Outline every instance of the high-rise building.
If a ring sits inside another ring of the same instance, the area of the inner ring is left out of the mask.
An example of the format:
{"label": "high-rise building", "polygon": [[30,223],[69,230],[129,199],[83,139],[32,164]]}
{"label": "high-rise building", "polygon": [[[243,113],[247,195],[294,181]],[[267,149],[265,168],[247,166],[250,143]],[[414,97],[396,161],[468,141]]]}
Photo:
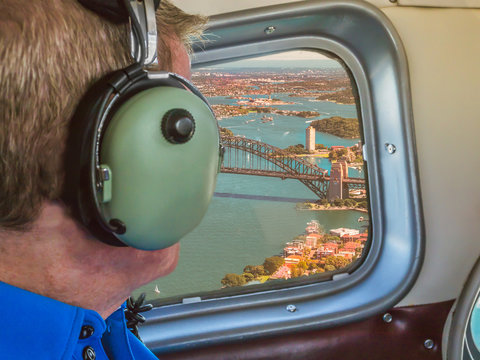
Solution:
{"label": "high-rise building", "polygon": [[315,128],[311,126],[309,126],[306,130],[306,150],[310,151],[314,151],[315,149]]}

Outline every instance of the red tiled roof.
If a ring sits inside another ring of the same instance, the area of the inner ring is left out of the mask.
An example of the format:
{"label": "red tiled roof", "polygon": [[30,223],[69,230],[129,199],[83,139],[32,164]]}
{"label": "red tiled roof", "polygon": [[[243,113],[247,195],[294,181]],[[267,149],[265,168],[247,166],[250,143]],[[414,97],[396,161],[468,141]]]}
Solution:
{"label": "red tiled roof", "polygon": [[333,247],[338,248],[338,244],[334,243],[326,243],[322,245],[325,247]]}

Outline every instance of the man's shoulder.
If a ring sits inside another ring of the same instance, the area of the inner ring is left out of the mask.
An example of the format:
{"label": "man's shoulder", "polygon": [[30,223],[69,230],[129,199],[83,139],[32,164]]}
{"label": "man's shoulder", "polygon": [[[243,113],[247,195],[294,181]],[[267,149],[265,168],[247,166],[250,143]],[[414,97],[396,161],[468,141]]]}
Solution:
{"label": "man's shoulder", "polygon": [[108,359],[123,360],[152,360],[157,358],[126,328],[123,307],[113,313],[105,322],[97,312],[77,307],[0,282],[0,305],[4,311],[2,315],[3,325],[0,331],[0,352],[2,360],[45,359],[57,359],[68,360],[85,358],[84,353],[88,352],[98,360]]}
{"label": "man's shoulder", "polygon": [[0,305],[4,311],[2,315],[3,323],[3,328],[0,335],[0,348],[2,355],[2,359],[21,359],[36,358],[40,359],[55,358],[61,359],[65,358],[66,352],[71,348],[73,353],[73,340],[78,337],[85,315],[82,309],[0,282]]}

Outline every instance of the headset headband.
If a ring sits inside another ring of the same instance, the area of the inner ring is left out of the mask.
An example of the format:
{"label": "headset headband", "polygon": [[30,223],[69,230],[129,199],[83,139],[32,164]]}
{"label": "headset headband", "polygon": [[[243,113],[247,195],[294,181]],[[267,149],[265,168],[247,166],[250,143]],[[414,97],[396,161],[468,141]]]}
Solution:
{"label": "headset headband", "polygon": [[140,1],[136,0],[78,0],[83,6],[95,12],[105,18],[116,23],[120,23],[130,21],[130,35],[131,55],[134,61],[138,63],[142,66],[147,66],[158,63],[157,58],[157,32],[155,12],[160,4],[160,0],[144,0]]}
{"label": "headset headband", "polygon": [[[128,22],[129,14],[122,0],[78,0],[83,6],[96,13],[106,19],[115,23],[124,23]],[[160,0],[154,0],[155,10],[157,10],[160,4]]]}

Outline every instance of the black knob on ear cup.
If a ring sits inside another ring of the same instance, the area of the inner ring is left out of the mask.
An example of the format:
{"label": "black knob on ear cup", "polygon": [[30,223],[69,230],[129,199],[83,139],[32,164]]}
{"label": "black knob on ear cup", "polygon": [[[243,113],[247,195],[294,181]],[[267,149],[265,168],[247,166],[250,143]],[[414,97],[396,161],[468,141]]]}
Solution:
{"label": "black knob on ear cup", "polygon": [[180,144],[189,141],[192,137],[195,131],[195,122],[192,115],[187,111],[183,109],[172,109],[165,114],[162,120],[162,132],[167,141],[176,144]]}

